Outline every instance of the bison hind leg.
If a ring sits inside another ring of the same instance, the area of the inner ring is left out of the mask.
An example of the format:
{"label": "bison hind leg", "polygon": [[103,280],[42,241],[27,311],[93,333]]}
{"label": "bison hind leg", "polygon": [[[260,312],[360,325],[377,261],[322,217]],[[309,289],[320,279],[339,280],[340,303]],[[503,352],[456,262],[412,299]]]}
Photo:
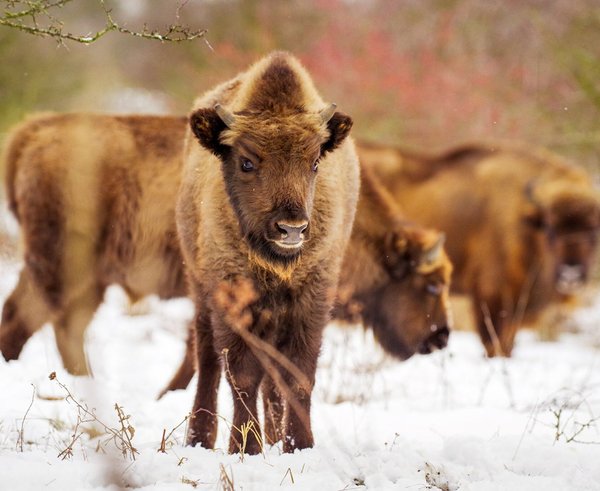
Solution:
{"label": "bison hind leg", "polygon": [[518,329],[518,323],[514,322],[511,315],[512,309],[506,308],[500,300],[482,301],[475,302],[475,314],[478,333],[486,351],[487,357],[503,356],[510,357],[514,346],[515,337]]}
{"label": "bison hind leg", "polygon": [[17,359],[28,339],[46,323],[50,320],[50,311],[40,293],[35,287],[30,278],[28,270],[25,268],[21,271],[17,285],[4,304],[0,326],[0,350],[6,361]]}

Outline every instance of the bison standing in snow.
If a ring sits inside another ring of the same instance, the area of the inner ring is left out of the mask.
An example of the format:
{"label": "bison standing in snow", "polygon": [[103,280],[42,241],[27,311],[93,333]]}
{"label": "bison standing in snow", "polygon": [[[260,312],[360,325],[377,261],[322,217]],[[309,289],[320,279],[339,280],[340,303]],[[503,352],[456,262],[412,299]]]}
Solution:
{"label": "bison standing in snow", "polygon": [[409,218],[444,231],[447,237],[447,250],[454,267],[453,288],[455,292],[469,294],[472,300],[479,334],[489,356],[500,355],[510,356],[519,323],[533,319],[545,306],[573,295],[587,280],[594,255],[600,221],[600,199],[587,173],[545,150],[514,146],[467,145],[438,156],[423,156],[382,145],[362,144],[358,146],[361,163],[374,170],[392,193]]}
{"label": "bison standing in snow", "polygon": [[[353,120],[323,102],[304,68],[289,54],[279,53],[268,56],[237,77],[196,100],[185,145],[183,175],[176,208],[176,220],[196,313],[197,358],[199,377],[187,442],[213,448],[217,429],[216,403],[222,363],[234,397],[233,427],[240,430],[256,423],[259,384],[273,382],[286,404],[282,430],[284,452],[313,446],[310,418],[311,396],[322,335],[334,300],[343,255],[353,224],[359,187],[359,167],[353,143],[348,137]],[[257,432],[248,433],[243,450],[252,454],[260,451],[261,442]],[[241,449],[241,437],[232,429],[229,448],[232,453]],[[273,350],[283,356],[272,357]]]}
{"label": "bison standing in snow", "polygon": [[186,295],[186,288],[175,224],[175,197],[180,181],[184,118],[140,117],[118,117],[78,114],[36,116],[13,131],[7,142],[4,158],[9,206],[20,224],[24,253],[24,264],[16,287],[4,304],[0,329],[0,349],[5,359],[16,359],[28,338],[46,322],[52,322],[59,351],[66,369],[71,373],[80,375],[89,373],[84,350],[84,333],[102,299],[106,287],[112,283],[120,284],[133,299],[154,293],[164,298]]}

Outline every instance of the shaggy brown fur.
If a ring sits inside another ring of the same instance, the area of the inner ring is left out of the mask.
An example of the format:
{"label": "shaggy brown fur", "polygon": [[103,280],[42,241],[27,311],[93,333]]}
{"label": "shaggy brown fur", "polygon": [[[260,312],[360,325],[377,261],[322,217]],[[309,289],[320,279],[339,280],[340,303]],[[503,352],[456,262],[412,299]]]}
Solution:
{"label": "shaggy brown fur", "polygon": [[[222,363],[234,397],[234,417],[229,449],[232,453],[241,449],[239,429],[256,422],[258,390],[267,368],[263,359],[241,333],[277,349],[297,370],[275,363],[274,381],[285,400],[282,434],[284,451],[313,446],[310,422],[310,401],[321,338],[335,295],[343,251],[349,239],[358,196],[359,169],[353,143],[347,137],[353,121],[337,111],[323,120],[320,112],[326,107],[300,63],[288,54],[276,53],[263,59],[241,75],[200,98],[195,104],[184,152],[184,170],[177,205],[176,219],[197,313],[196,331],[199,378],[187,443],[212,448],[216,437],[216,398]],[[234,298],[231,304],[248,303],[242,317],[252,319],[246,326],[228,311],[218,297],[237,296],[237,284],[251,284],[252,300]],[[250,432],[243,451],[257,454],[261,444],[257,434]],[[230,115],[225,116],[213,107],[220,103]]]}
{"label": "shaggy brown fur", "polygon": [[568,164],[550,152],[515,146],[468,145],[435,157],[416,155],[391,147],[363,144],[359,146],[360,161],[378,174],[410,218],[424,225],[438,228],[446,232],[448,253],[454,265],[453,289],[458,293],[467,293],[472,297],[479,333],[489,355],[511,355],[518,325],[523,321],[531,321],[548,304],[571,295],[586,281],[596,246],[596,238],[600,221],[600,201],[590,179],[582,169]]}
{"label": "shaggy brown fur", "polygon": [[13,132],[6,146],[7,191],[11,208],[21,224],[25,261],[18,284],[4,305],[0,330],[0,349],[6,359],[16,359],[29,336],[47,322],[53,323],[59,350],[66,369],[75,374],[88,374],[83,342],[84,331],[101,301],[105,288],[112,283],[119,283],[135,299],[153,293],[165,297],[184,296],[186,291],[174,221],[174,199],[179,183],[185,118],[130,117],[72,114],[38,116],[24,123]]}
{"label": "shaggy brown fur", "polygon": [[[359,201],[351,238],[345,254],[333,317],[338,320],[361,324],[372,329],[377,340],[390,355],[405,360],[416,352],[426,354],[446,346],[449,334],[448,305],[449,286],[452,267],[441,245],[443,239],[438,232],[420,227],[403,219],[393,199],[371,173],[363,169],[361,173],[361,184]],[[185,355],[176,373],[161,395],[168,391],[186,388],[195,372],[193,352],[193,332],[189,331]],[[271,394],[264,398],[266,415],[268,404],[274,402]],[[271,418],[265,418],[267,429]]]}

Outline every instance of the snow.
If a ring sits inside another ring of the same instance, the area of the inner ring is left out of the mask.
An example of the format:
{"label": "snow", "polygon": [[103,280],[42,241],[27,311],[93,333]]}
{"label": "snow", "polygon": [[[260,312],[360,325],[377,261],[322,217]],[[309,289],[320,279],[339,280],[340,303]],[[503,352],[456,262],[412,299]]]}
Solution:
{"label": "snow", "polygon": [[[513,359],[487,360],[474,333],[454,331],[447,350],[401,363],[384,356],[368,332],[331,325],[326,332],[313,399],[312,419],[316,445],[311,449],[283,455],[280,446],[267,448],[264,455],[242,457],[226,453],[232,397],[224,380],[219,399],[220,424],[216,450],[184,447],[185,423],[178,427],[167,441],[166,453],[158,452],[164,430],[168,433],[183,421],[193,405],[194,381],[186,391],[171,392],[158,402],[155,397],[175,371],[184,347],[185,326],[193,311],[185,298],[162,303],[151,297],[137,315],[129,315],[125,295],[117,287],[110,289],[88,332],[88,350],[95,378],[71,377],[62,368],[50,326],[46,326],[29,341],[19,360],[7,363],[0,359],[0,490],[118,490],[120,486],[150,490],[226,489],[230,481],[235,489],[256,490],[287,488],[298,490],[387,489],[432,490],[600,490],[600,431],[593,418],[600,413],[600,352],[590,341],[592,333],[598,340],[599,299],[572,317],[586,328],[579,334],[564,334],[556,343],[541,343],[531,331],[520,332]],[[79,412],[60,384],[110,428],[120,428],[114,405],[119,403],[135,431],[132,442],[138,453],[135,461],[123,456],[107,435],[95,436],[89,423],[78,426],[85,431],[73,446],[70,459],[57,456],[70,445]],[[0,301],[6,297],[16,281],[19,264],[3,263],[0,281]],[[49,373],[56,372],[57,380],[49,380]]]}

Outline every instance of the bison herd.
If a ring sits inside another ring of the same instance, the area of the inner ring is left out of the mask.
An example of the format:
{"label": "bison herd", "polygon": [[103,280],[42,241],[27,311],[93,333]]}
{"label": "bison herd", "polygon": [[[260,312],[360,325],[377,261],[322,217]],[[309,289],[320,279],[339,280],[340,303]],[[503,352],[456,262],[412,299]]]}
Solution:
{"label": "bison herd", "polygon": [[[217,426],[217,395],[222,373],[232,388],[234,412],[229,450],[257,453],[265,443],[281,441],[285,452],[314,445],[309,412],[323,330],[331,318],[364,325],[386,351],[400,360],[446,347],[450,332],[449,293],[470,295],[479,335],[488,355],[510,356],[519,324],[531,320],[547,306],[571,298],[589,278],[600,220],[600,196],[585,172],[548,151],[512,145],[469,144],[438,155],[417,155],[394,147],[356,142],[349,136],[353,119],[322,99],[307,72],[292,55],[275,52],[197,99],[189,117],[53,114],[33,116],[13,131],[6,144],[4,160],[9,207],[21,226],[25,261],[16,287],[4,304],[0,329],[0,350],[6,360],[16,359],[30,336],[50,321],[64,365],[71,374],[90,375],[84,347],[84,333],[110,284],[119,284],[133,301],[151,293],[163,298],[189,296],[195,304],[195,318],[189,329],[186,353],[167,390],[186,387],[197,370],[198,379],[187,442],[213,448]],[[262,426],[256,417],[259,392],[264,406]]]}

